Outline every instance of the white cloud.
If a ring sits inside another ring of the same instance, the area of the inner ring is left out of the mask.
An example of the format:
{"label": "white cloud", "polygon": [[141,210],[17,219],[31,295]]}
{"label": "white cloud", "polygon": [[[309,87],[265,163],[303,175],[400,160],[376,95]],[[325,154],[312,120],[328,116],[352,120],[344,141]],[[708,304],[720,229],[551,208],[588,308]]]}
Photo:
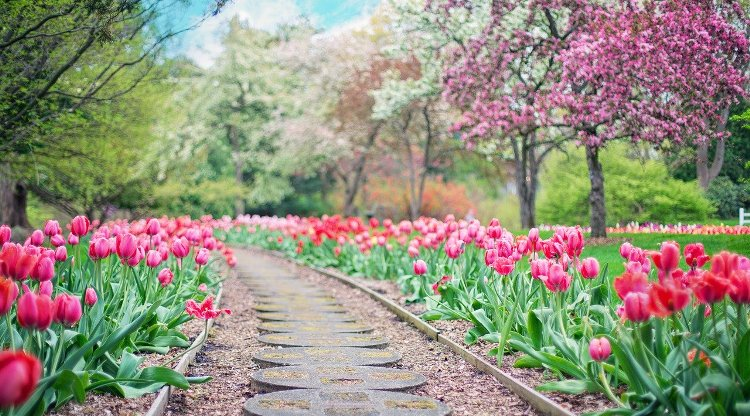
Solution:
{"label": "white cloud", "polygon": [[184,44],[184,54],[198,65],[204,68],[211,66],[222,51],[221,38],[226,31],[229,22],[234,16],[238,16],[241,21],[246,22],[252,27],[264,30],[272,30],[283,24],[295,21],[302,13],[294,0],[234,0],[225,6],[219,14],[210,18],[193,31],[189,32],[183,40]]}

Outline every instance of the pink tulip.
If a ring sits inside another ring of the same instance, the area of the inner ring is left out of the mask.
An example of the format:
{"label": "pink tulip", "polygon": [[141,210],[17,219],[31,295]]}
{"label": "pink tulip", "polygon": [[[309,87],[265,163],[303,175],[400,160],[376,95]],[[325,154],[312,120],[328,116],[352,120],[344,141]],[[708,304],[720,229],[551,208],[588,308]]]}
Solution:
{"label": "pink tulip", "polygon": [[145,254],[143,248],[139,247],[136,248],[136,253],[131,257],[126,260],[124,260],[124,263],[131,267],[136,267],[140,262],[142,260],[145,258]]}
{"label": "pink tulip", "polygon": [[597,259],[592,257],[584,259],[581,263],[579,270],[583,278],[588,279],[593,279],[597,277],[600,271],[600,266]]}
{"label": "pink tulip", "polygon": [[606,360],[611,354],[611,346],[609,341],[605,336],[600,338],[595,338],[591,339],[589,347],[589,352],[591,357],[594,361],[601,362]]}
{"label": "pink tulip", "polygon": [[498,257],[497,249],[492,248],[485,251],[484,259],[485,263],[489,268],[493,265],[495,261]]}
{"label": "pink tulip", "polygon": [[158,274],[158,279],[163,288],[164,287],[165,287],[171,283],[174,277],[174,275],[172,271],[168,268],[163,268]]}
{"label": "pink tulip", "polygon": [[154,218],[150,218],[152,219],[149,219],[146,226],[146,230],[145,230],[148,235],[153,236],[159,234],[159,233],[161,229],[160,224],[158,220]]}
{"label": "pink tulip", "polygon": [[172,242],[171,251],[173,255],[179,259],[186,257],[189,253],[190,247],[188,240],[184,237],[176,239]]}
{"label": "pink tulip", "polygon": [[66,243],[65,239],[62,234],[57,234],[50,237],[50,243],[55,247],[60,247],[65,245]]}
{"label": "pink tulip", "polygon": [[555,263],[550,266],[549,273],[546,279],[544,279],[545,286],[552,292],[563,292],[567,291],[573,278],[568,274],[567,274],[561,264]]}
{"label": "pink tulip", "polygon": [[54,307],[52,299],[46,295],[37,295],[30,291],[24,283],[23,288],[25,293],[20,298],[17,305],[17,319],[20,326],[24,328],[33,329],[44,331],[49,327],[53,319]]}
{"label": "pink tulip", "polygon": [[628,293],[624,300],[625,319],[635,322],[645,322],[650,318],[649,305],[650,296],[646,293],[633,291]]}
{"label": "pink tulip", "polygon": [[31,272],[31,277],[36,280],[43,282],[50,280],[54,277],[55,272],[54,267],[54,259],[47,257],[40,257]]}
{"label": "pink tulip", "polygon": [[620,254],[623,258],[627,260],[630,258],[630,254],[633,248],[632,244],[628,243],[630,242],[626,242],[621,245],[619,250]]}
{"label": "pink tulip", "polygon": [[89,245],[89,257],[94,260],[98,260],[106,258],[110,255],[110,244],[109,239],[102,237],[92,239]]}
{"label": "pink tulip", "polygon": [[82,315],[82,309],[80,300],[78,297],[65,293],[60,293],[54,300],[54,321],[70,327],[74,326],[80,319]]}
{"label": "pink tulip", "polygon": [[125,261],[135,256],[137,252],[138,247],[137,240],[135,236],[129,233],[124,233],[116,237],[116,252],[121,260]]}
{"label": "pink tulip", "polygon": [[207,285],[204,283],[203,283],[199,285],[197,289],[201,292],[206,292],[208,289]]}
{"label": "pink tulip", "polygon": [[55,260],[58,262],[63,262],[68,259],[67,258],[67,249],[65,245],[58,247],[55,251]]}
{"label": "pink tulip", "polygon": [[97,302],[98,301],[98,297],[95,290],[90,287],[86,289],[85,294],[84,301],[86,305],[90,307],[94,306]]}
{"label": "pink tulip", "polygon": [[53,292],[53,285],[51,281],[45,281],[40,284],[39,289],[39,294],[42,295],[51,296]]}
{"label": "pink tulip", "polygon": [[209,259],[209,251],[205,248],[201,248],[196,255],[195,260],[196,264],[200,266],[202,266],[207,264]]}
{"label": "pink tulip", "polygon": [[424,260],[419,259],[413,263],[413,270],[416,275],[422,275],[426,273],[427,271],[427,265],[424,261]]}
{"label": "pink tulip", "polygon": [[539,241],[539,232],[538,228],[531,228],[529,231],[528,236],[528,240],[531,245],[532,248],[536,246]]}
{"label": "pink tulip", "polygon": [[549,274],[549,270],[551,262],[546,259],[539,259],[531,261],[531,273],[532,277],[536,279],[541,279],[543,275],[545,278]]}
{"label": "pink tulip", "polygon": [[81,216],[77,216],[71,221],[70,228],[72,234],[78,237],[85,236],[89,231],[91,225],[89,219],[85,216]]}
{"label": "pink tulip", "polygon": [[149,250],[146,256],[146,265],[151,268],[156,268],[162,261],[162,256],[160,252],[156,250]]}
{"label": "pink tulip", "polygon": [[44,240],[44,234],[41,230],[37,229],[32,232],[32,233],[30,237],[30,244],[34,245],[35,246],[40,246],[43,244]]}
{"label": "pink tulip", "polygon": [[0,352],[0,380],[4,380],[0,387],[0,409],[7,409],[20,406],[29,399],[36,389],[39,380],[42,375],[42,365],[36,357],[23,351],[4,351]]}
{"label": "pink tulip", "polygon": [[44,226],[44,235],[51,237],[53,236],[62,234],[62,230],[58,222],[54,220],[47,220]]}
{"label": "pink tulip", "polygon": [[503,275],[509,275],[513,271],[515,267],[515,263],[512,259],[505,257],[497,257],[495,261],[492,266],[498,274]]}
{"label": "pink tulip", "polygon": [[79,244],[79,237],[72,233],[70,233],[67,240],[69,244],[74,246]]}

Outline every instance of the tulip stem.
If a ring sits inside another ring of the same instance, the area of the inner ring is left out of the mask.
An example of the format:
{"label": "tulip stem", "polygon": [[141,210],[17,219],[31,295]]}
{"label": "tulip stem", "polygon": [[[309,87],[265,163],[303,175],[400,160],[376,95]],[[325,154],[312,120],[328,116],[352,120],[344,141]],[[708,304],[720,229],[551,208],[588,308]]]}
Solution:
{"label": "tulip stem", "polygon": [[5,317],[9,338],[9,346],[10,350],[15,350],[15,342],[14,329],[11,321],[10,314],[11,313],[6,313]]}
{"label": "tulip stem", "polygon": [[56,372],[61,353],[62,353],[62,347],[64,343],[64,334],[65,330],[63,326],[57,339],[53,356],[51,369],[48,375],[52,375]]}
{"label": "tulip stem", "polygon": [[605,394],[609,399],[620,407],[626,407],[624,403],[617,397],[611,389],[611,387],[605,373],[602,365],[598,365],[599,369],[599,380],[604,390]]}

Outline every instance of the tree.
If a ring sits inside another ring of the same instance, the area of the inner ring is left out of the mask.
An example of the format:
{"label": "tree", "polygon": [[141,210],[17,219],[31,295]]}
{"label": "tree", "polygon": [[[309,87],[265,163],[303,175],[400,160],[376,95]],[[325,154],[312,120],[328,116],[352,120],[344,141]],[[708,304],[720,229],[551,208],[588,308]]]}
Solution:
{"label": "tree", "polygon": [[644,141],[660,146],[693,143],[698,145],[698,175],[701,186],[707,186],[708,177],[719,173],[702,172],[701,158],[706,159],[708,144],[711,140],[725,141],[729,106],[737,102],[744,94],[745,77],[744,68],[750,58],[746,33],[733,25],[729,16],[742,11],[738,8],[717,9],[713,1],[695,1],[688,5],[669,1],[653,0],[636,4],[606,5],[594,9],[581,31],[560,54],[562,69],[560,80],[549,99],[552,108],[564,109],[562,122],[574,128],[586,148],[591,184],[590,201],[592,236],[604,235],[606,220],[602,166],[599,160],[599,149],[609,141],[624,138],[637,142]]}
{"label": "tree", "polygon": [[[43,2],[13,0],[4,4],[0,20],[0,177],[0,221],[12,225],[28,226],[25,212],[29,181],[18,173],[25,172],[16,165],[21,155],[32,153],[40,146],[52,146],[63,138],[42,133],[61,118],[77,112],[87,105],[116,99],[129,93],[151,72],[166,41],[188,28],[173,28],[161,19],[175,7],[184,6],[184,2],[173,0],[134,1],[126,0],[93,1],[55,0]],[[125,73],[136,74],[128,85],[121,84],[118,89],[108,88]],[[219,0],[205,15],[215,14],[224,2]]]}
{"label": "tree", "polygon": [[550,123],[544,101],[559,73],[559,64],[556,59],[568,39],[577,28],[585,13],[573,1],[551,2],[522,2],[507,0],[488,2],[475,2],[464,0],[431,0],[427,4],[425,11],[440,17],[434,22],[448,39],[455,40],[442,53],[447,59],[447,66],[444,70],[443,85],[450,102],[462,110],[463,114],[452,129],[463,132],[462,137],[473,147],[482,146],[482,141],[491,141],[491,147],[500,152],[509,153],[514,163],[516,190],[519,196],[522,227],[529,228],[535,225],[536,197],[538,186],[539,166],[548,155],[570,137]]}

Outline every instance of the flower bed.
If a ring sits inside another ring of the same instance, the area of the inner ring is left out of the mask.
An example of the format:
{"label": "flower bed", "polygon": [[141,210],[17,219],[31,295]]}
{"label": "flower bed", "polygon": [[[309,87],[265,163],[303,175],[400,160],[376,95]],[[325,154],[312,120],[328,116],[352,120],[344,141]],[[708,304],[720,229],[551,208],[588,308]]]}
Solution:
{"label": "flower bed", "polygon": [[0,354],[0,373],[7,384],[0,391],[0,407],[4,414],[22,415],[37,414],[59,407],[73,399],[82,403],[90,391],[108,392],[123,397],[136,397],[156,391],[165,385],[186,388],[191,384],[209,381],[209,377],[186,377],[170,368],[167,362],[160,366],[143,366],[144,354],[165,354],[173,348],[187,348],[191,344],[181,330],[183,324],[193,318],[206,319],[224,311],[214,310],[209,293],[219,284],[218,274],[210,266],[212,250],[221,253],[229,265],[236,263],[232,252],[213,236],[214,230],[228,224],[207,217],[195,221],[188,217],[113,222],[101,225],[91,223],[86,217],[79,216],[70,221],[66,238],[58,222],[48,220],[43,230],[35,230],[23,244],[11,243],[11,229],[0,225],[0,313],[6,316],[0,334],[4,349]]}
{"label": "flower bed", "polygon": [[558,379],[541,385],[537,389],[575,394],[593,391],[607,396],[619,409],[603,411],[612,414],[656,413],[733,415],[746,414],[750,406],[750,339],[746,306],[750,301],[750,259],[724,251],[709,258],[700,243],[686,245],[683,251],[676,243],[664,242],[658,251],[647,251],[627,243],[620,248],[626,272],[612,280],[596,259],[583,257],[585,242],[581,228],[559,226],[548,240],[540,238],[537,230],[531,230],[528,235],[514,236],[494,221],[486,225],[447,218],[443,221],[426,218],[413,222],[372,222],[336,217],[310,218],[272,218],[255,216],[239,218],[233,231],[227,235],[228,241],[242,242],[282,251],[305,262],[322,267],[336,267],[350,275],[396,280],[411,302],[426,302],[425,319],[462,319],[473,324],[464,337],[468,345],[481,340],[497,344],[490,352],[501,360],[509,351],[517,355],[514,366],[542,368]]}

